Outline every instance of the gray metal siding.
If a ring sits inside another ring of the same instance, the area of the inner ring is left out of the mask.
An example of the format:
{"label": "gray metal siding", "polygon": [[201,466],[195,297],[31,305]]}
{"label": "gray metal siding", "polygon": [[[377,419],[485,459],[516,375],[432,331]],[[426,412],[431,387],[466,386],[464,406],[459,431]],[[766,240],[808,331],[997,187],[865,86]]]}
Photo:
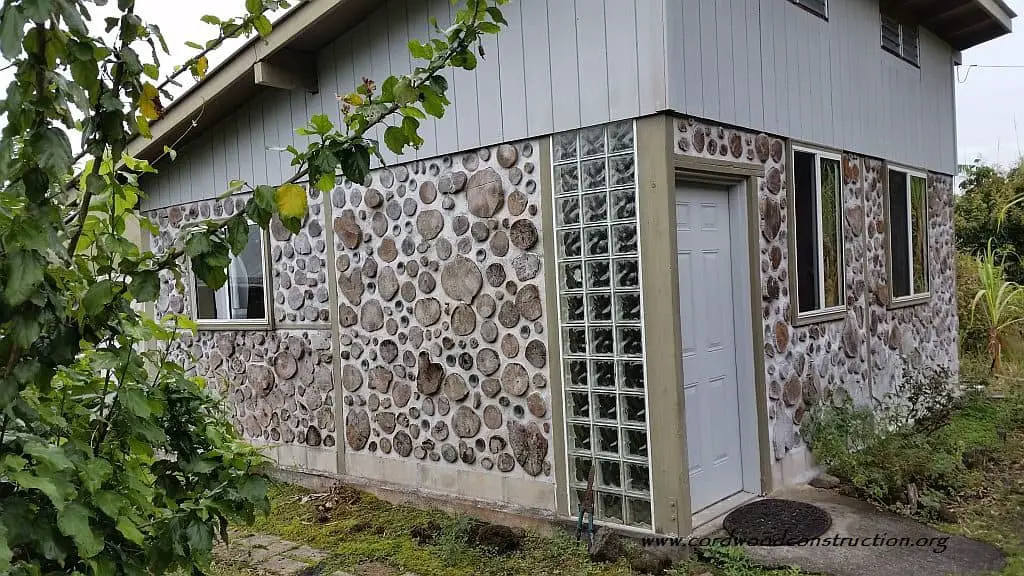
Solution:
{"label": "gray metal siding", "polygon": [[[476,71],[446,71],[453,106],[442,120],[428,119],[422,123],[423,148],[401,160],[427,157],[653,113],[666,109],[664,0],[645,0],[635,5],[632,0],[518,0],[503,7],[509,28],[484,42],[485,55]],[[448,0],[387,0],[365,22],[321,50],[316,59],[320,90],[318,94],[267,90],[231,116],[213,125],[204,137],[182,150],[176,162],[164,164],[145,204],[147,208],[172,205],[214,195],[225,189],[228,181],[238,178],[251,183],[279,183],[293,174],[289,155],[272,149],[290,145],[303,149],[309,141],[293,132],[314,114],[327,113],[336,124],[341,120],[336,95],[350,92],[364,76],[379,81],[389,75],[408,72],[414,64],[406,48],[410,37],[425,40],[434,33],[428,19],[435,16],[442,29],[449,25],[456,9]],[[382,146],[382,155],[388,164],[400,160]],[[369,136],[380,139],[383,132],[376,128]]]}
{"label": "gray metal siding", "polygon": [[[918,69],[880,49],[877,0],[832,0],[828,22],[782,0],[519,0],[505,6],[509,28],[485,44],[486,55],[475,72],[447,71],[453,105],[442,120],[427,119],[422,124],[423,149],[402,159],[422,158],[668,110],[947,173],[955,171],[955,135],[951,49],[928,32],[921,33],[921,65]],[[253,183],[278,183],[292,175],[290,156],[273,148],[305,147],[309,140],[294,133],[312,114],[327,113],[336,124],[341,120],[336,95],[350,92],[363,77],[378,79],[412,69],[407,40],[431,36],[430,15],[444,28],[450,23],[455,9],[447,0],[389,0],[362,24],[318,52],[319,94],[266,90],[227,119],[200,121],[207,134],[181,151],[176,162],[164,162],[143,206],[150,208],[177,204],[216,195],[234,178]],[[385,149],[381,151],[388,163],[400,160]]]}
{"label": "gray metal siding", "polygon": [[955,170],[955,117],[953,111],[952,48],[922,29],[920,68],[914,66],[880,49],[878,0],[831,0],[828,22],[785,0],[678,0],[667,3],[668,79],[670,107],[678,112],[726,123],[950,174]]}

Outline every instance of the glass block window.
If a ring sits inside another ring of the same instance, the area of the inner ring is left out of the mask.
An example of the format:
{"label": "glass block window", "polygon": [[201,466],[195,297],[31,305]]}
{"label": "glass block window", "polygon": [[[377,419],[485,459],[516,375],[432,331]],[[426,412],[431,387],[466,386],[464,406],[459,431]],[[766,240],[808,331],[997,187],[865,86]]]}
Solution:
{"label": "glass block window", "polygon": [[556,234],[561,354],[566,407],[571,501],[575,507],[583,497],[592,472],[595,490],[595,518],[611,523],[650,528],[652,524],[652,501],[642,319],[634,130],[631,120],[559,134],[552,137],[555,230]]}

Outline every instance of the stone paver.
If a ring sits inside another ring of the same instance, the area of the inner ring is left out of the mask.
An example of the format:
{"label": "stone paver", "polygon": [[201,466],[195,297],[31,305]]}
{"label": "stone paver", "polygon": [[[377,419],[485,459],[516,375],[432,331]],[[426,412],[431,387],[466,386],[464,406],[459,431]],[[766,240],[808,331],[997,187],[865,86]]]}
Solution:
{"label": "stone paver", "polygon": [[[301,571],[318,564],[330,556],[328,552],[293,542],[269,534],[259,534],[242,538],[232,539],[229,546],[219,545],[214,548],[214,557],[219,560],[245,564],[252,568],[253,573],[268,576],[293,576]],[[377,568],[387,568],[390,574],[397,573],[382,564],[371,563],[357,568],[355,574],[343,571],[334,572],[331,576],[378,576],[382,572]],[[408,572],[400,576],[419,576],[414,573]]]}

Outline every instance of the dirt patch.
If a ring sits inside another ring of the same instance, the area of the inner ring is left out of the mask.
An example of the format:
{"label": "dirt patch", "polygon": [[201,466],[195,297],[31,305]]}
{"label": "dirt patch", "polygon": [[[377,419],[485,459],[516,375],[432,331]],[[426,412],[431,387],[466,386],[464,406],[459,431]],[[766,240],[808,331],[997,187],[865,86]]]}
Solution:
{"label": "dirt patch", "polygon": [[385,564],[377,562],[369,562],[357,566],[355,572],[361,576],[398,576],[399,572],[393,568]]}

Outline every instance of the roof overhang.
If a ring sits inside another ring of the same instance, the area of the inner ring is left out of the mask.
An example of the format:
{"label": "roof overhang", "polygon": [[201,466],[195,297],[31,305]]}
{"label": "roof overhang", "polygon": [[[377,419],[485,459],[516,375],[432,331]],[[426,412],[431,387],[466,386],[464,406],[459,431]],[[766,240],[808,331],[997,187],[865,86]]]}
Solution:
{"label": "roof overhang", "polygon": [[889,4],[894,8],[908,14],[916,21],[949,44],[956,50],[963,50],[1007,34],[1012,31],[1011,21],[1016,15],[1003,0],[890,0]]}
{"label": "roof overhang", "polygon": [[[365,19],[379,4],[378,0],[303,0],[276,22],[268,38],[252,38],[228,57],[222,65],[215,67],[203,81],[185,91],[164,109],[162,117],[151,124],[152,139],[137,137],[130,142],[128,152],[135,157],[152,160],[161,154],[165,146],[180,147],[238,109],[267,86],[316,90],[315,67],[316,52]],[[305,72],[301,78],[295,73],[296,69]]]}

